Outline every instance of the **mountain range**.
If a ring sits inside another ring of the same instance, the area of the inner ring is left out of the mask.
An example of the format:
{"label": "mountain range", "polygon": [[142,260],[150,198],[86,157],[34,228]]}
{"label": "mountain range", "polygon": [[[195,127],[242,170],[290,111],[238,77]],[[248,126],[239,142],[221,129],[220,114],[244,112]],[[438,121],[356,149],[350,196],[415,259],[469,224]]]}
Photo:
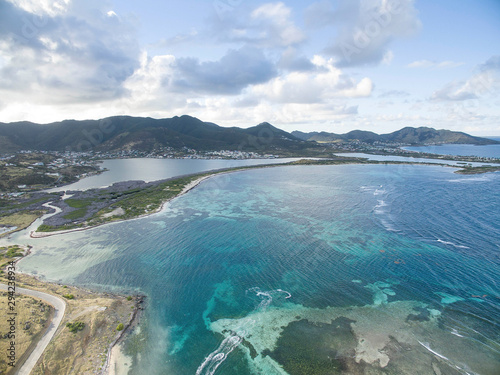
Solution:
{"label": "mountain range", "polygon": [[402,129],[388,134],[378,134],[368,131],[355,130],[344,134],[339,134],[324,132],[314,132],[306,133],[295,131],[290,133],[298,138],[308,141],[314,141],[322,143],[329,143],[343,141],[359,141],[367,143],[382,142],[397,143],[413,145],[438,144],[468,144],[481,145],[496,144],[500,142],[490,139],[472,136],[462,132],[458,132],[447,130],[437,130],[433,128],[425,127],[406,127]]}
{"label": "mountain range", "polygon": [[182,149],[182,147],[199,150],[221,150],[226,149],[265,152],[280,149],[299,151],[305,148],[311,148],[311,144],[273,126],[267,123],[262,123],[256,126],[245,129],[234,127],[222,127],[210,122],[203,122],[195,117],[185,116],[162,119],[157,119],[140,117],[120,116],[111,117],[99,120],[86,120],[82,121],[68,120],[43,125],[29,122],[0,123],[0,153],[13,152],[21,150],[71,151],[86,151],[91,149],[97,151],[112,151],[127,150],[150,151],[163,148]]}
{"label": "mountain range", "polygon": [[178,149],[187,148],[199,150],[235,150],[265,152],[285,151],[292,152],[300,152],[307,149],[322,148],[321,143],[327,143],[343,141],[360,141],[368,143],[378,142],[392,142],[415,145],[419,144],[462,143],[482,145],[500,143],[493,140],[471,136],[464,133],[422,127],[418,128],[408,127],[392,133],[379,135],[372,132],[358,130],[343,134],[320,132],[305,133],[296,131],[289,133],[279,129],[266,122],[246,129],[235,127],[222,127],[210,122],[205,122],[190,116],[183,116],[163,119],[123,116],[110,117],[99,120],[68,120],[46,124],[39,124],[28,122],[0,123],[0,153],[10,153],[22,150],[62,151],[66,150],[79,151],[93,150],[98,151],[114,151],[127,150],[150,151],[166,148]]}

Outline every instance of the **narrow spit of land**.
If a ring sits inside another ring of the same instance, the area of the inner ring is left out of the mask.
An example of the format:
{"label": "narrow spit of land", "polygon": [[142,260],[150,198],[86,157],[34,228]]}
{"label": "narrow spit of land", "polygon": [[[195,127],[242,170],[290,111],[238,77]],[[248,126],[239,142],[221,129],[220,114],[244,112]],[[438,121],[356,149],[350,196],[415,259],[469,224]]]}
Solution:
{"label": "narrow spit of land", "polygon": [[[33,370],[32,374],[41,374],[52,371],[64,373],[72,368],[83,374],[105,372],[110,361],[111,350],[119,341],[123,332],[136,323],[138,313],[141,309],[142,297],[133,298],[105,293],[97,293],[74,287],[43,282],[31,276],[19,274],[17,279],[20,286],[57,296],[62,297],[67,305],[66,312],[55,334],[55,339],[51,341]],[[286,165],[282,164],[233,168],[148,183],[140,181],[132,181],[116,184],[109,188],[74,193],[69,202],[62,200],[62,195],[51,195],[47,198],[60,199],[56,203],[61,208],[59,225],[45,224],[34,236],[52,235],[75,230],[82,230],[111,222],[132,219],[158,212],[166,202],[187,192],[209,177],[225,173],[251,169]],[[25,343],[20,363],[30,356],[40,337],[44,337],[46,326],[53,318],[53,310],[50,305],[29,297],[25,297],[26,301],[18,306],[27,311],[32,306],[44,313],[31,322],[27,317],[25,323],[38,330]],[[366,159],[339,158],[324,160],[301,160],[287,165],[384,164],[424,164],[410,162],[370,161]],[[471,174],[498,171],[500,168],[486,166],[460,169],[454,173]],[[9,256],[14,257],[19,256],[17,247],[5,249]],[[36,204],[45,205],[49,199],[38,197]],[[424,165],[445,166],[456,168],[456,166],[430,163]],[[117,331],[119,324],[124,322],[125,330]],[[20,202],[21,206],[30,207],[30,202]],[[1,294],[0,300],[7,298],[7,294]],[[96,200],[99,204],[93,207],[92,200]],[[64,220],[68,220],[68,214],[70,224],[64,224]],[[29,312],[33,314],[33,307]]]}
{"label": "narrow spit of land", "polygon": [[[140,218],[160,211],[168,201],[185,193],[205,179],[218,174],[260,168],[292,166],[297,165],[330,165],[353,164],[403,164],[436,165],[457,168],[457,166],[448,165],[440,163],[424,163],[389,161],[375,161],[362,158],[339,157],[329,159],[305,159],[285,164],[273,164],[232,168],[176,177],[147,183],[143,181],[128,181],[116,183],[106,188],[94,189],[83,191],[67,191],[65,196],[70,195],[69,199],[63,199],[63,193],[41,195],[32,197],[3,208],[0,215],[5,222],[27,213],[31,213],[30,222],[39,215],[47,210],[47,203],[62,210],[48,219],[31,234],[32,237],[42,237],[88,229],[108,223]],[[465,167],[456,171],[456,173],[468,174],[489,172],[500,170],[499,167]],[[3,233],[4,236],[26,227],[29,223],[22,226],[12,225],[12,231]]]}

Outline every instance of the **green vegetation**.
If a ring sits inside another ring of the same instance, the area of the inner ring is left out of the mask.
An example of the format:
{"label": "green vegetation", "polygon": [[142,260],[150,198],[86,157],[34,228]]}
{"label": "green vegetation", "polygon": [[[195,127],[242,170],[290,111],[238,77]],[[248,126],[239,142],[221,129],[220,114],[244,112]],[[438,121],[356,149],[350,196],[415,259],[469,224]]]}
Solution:
{"label": "green vegetation", "polygon": [[127,296],[127,301],[131,301],[132,300],[132,296]]}
{"label": "green vegetation", "polygon": [[444,143],[485,145],[498,143],[494,140],[471,136],[465,133],[446,130],[438,130],[427,127],[406,127],[397,131],[387,134],[380,135],[369,131],[354,130],[345,134],[339,134],[323,132],[320,133],[316,132],[306,133],[295,131],[291,134],[303,140],[320,142],[324,143],[357,141],[368,143],[379,142],[405,144],[444,144]]}
{"label": "green vegetation", "polygon": [[40,202],[47,201],[48,201],[47,197],[42,197],[40,198],[29,200],[25,202],[20,203],[16,202],[10,207],[7,208],[23,209],[29,206]]}
{"label": "green vegetation", "polygon": [[79,200],[77,199],[68,199],[64,201],[69,206],[73,208],[76,208],[77,210],[71,212],[65,215],[64,218],[67,219],[72,220],[76,220],[84,217],[87,213],[88,207],[92,204],[92,200],[88,199]]}
{"label": "green vegetation", "polygon": [[64,200],[66,201],[64,202],[70,206],[70,207],[75,208],[81,209],[84,208],[86,209],[92,202],[91,200],[86,200],[70,199],[72,198]]}
{"label": "green vegetation", "polygon": [[104,152],[126,150],[133,149],[139,151],[152,151],[156,149],[167,147],[173,152],[180,151],[184,148],[200,150],[232,150],[255,151],[266,153],[281,150],[293,152],[309,148],[320,148],[315,143],[301,141],[292,135],[269,124],[265,123],[246,129],[218,127],[189,116],[182,116],[166,119],[157,119],[138,117],[112,117],[105,119],[111,129],[116,131],[103,133],[100,127],[101,121],[94,120],[74,121],[72,125],[61,126],[61,122],[41,125],[29,123],[17,124],[14,131],[8,133],[4,131],[4,125],[0,123],[0,142],[4,142],[1,150],[31,150],[38,149],[63,151],[69,147],[74,150],[81,149],[81,131],[98,132],[104,137],[99,145],[99,150]]}
{"label": "green vegetation", "polygon": [[69,328],[70,332],[75,333],[76,333],[84,329],[85,325],[85,323],[78,321],[77,321],[73,323],[69,323],[69,321],[66,325],[67,328]]}
{"label": "green vegetation", "polygon": [[43,211],[21,211],[23,212],[18,212],[11,214],[5,215],[0,217],[0,226],[12,227],[16,227],[16,229],[12,231],[3,233],[0,237],[5,236],[13,232],[13,231],[17,231],[22,230],[26,228],[38,218],[43,215]]}
{"label": "green vegetation", "polygon": [[65,215],[64,216],[65,219],[74,220],[76,220],[84,217],[87,212],[87,210],[85,209],[80,209],[71,212]]}
{"label": "green vegetation", "polygon": [[456,172],[454,173],[467,175],[468,174],[480,174],[489,172],[493,172],[500,171],[500,166],[482,166],[480,167],[466,167],[462,169],[455,171]]}
{"label": "green vegetation", "polygon": [[53,231],[58,230],[58,229],[52,226],[51,226],[45,224],[41,224],[37,229],[38,232],[49,232]]}
{"label": "green vegetation", "polygon": [[18,257],[22,257],[24,253],[20,252],[20,249],[16,249],[12,248],[6,252],[5,257],[10,258]]}
{"label": "green vegetation", "polygon": [[12,246],[4,247],[0,247],[0,254],[5,258],[11,258],[20,257],[24,256],[24,253],[22,248],[21,248],[17,245],[10,245]]}
{"label": "green vegetation", "polygon": [[[165,202],[177,196],[192,182],[200,178],[222,173],[268,167],[302,165],[331,165],[354,164],[385,164],[407,165],[416,163],[409,161],[376,161],[363,158],[355,158],[336,156],[332,158],[315,160],[305,159],[285,164],[273,164],[232,168],[219,171],[202,173],[161,182],[154,183],[144,188],[135,188],[124,191],[97,190],[93,192],[95,198],[77,199],[67,199],[66,203],[77,210],[65,214],[63,218],[71,220],[81,219],[88,213],[94,213],[85,221],[81,220],[56,226],[42,225],[38,228],[37,232],[48,232],[69,230],[96,226],[119,220],[126,220],[157,212]],[[92,208],[93,202],[98,202],[101,206],[104,201],[108,206],[98,212],[96,208]],[[492,170],[492,168],[470,168],[475,171],[469,173],[479,173]],[[430,162],[417,164],[421,165],[444,165]]]}
{"label": "green vegetation", "polygon": [[124,325],[123,323],[119,323],[116,328],[117,331],[122,331],[124,329]]}
{"label": "green vegetation", "polygon": [[65,297],[63,298],[69,299],[71,300],[75,298],[73,294],[66,294],[62,296]]}

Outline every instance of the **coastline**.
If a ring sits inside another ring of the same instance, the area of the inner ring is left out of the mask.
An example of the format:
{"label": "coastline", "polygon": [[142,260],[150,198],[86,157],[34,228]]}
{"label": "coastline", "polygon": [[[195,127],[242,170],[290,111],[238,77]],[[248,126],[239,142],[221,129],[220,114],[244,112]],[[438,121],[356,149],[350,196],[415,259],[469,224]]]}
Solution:
{"label": "coastline", "polygon": [[[106,361],[112,360],[112,352],[123,339],[131,328],[139,324],[144,296],[136,296],[133,301],[133,310],[126,306],[127,298],[119,294],[104,292],[96,292],[76,286],[69,286],[65,288],[58,284],[41,280],[32,275],[19,273],[18,277],[22,280],[23,287],[27,289],[61,297],[57,290],[62,288],[76,296],[74,300],[65,300],[66,308],[61,323],[31,372],[33,374],[43,374],[42,368],[53,367],[57,368],[59,360],[53,355],[63,347],[72,347],[74,340],[81,342],[81,346],[87,352],[93,352],[97,354],[98,361],[93,364],[93,371],[98,370],[100,374],[107,375],[109,369],[102,366],[102,358],[98,358],[98,354],[104,352],[106,357]],[[117,332],[111,344],[106,344],[104,336],[106,332],[102,332],[97,335],[89,336],[91,328],[96,318],[110,321],[111,329],[107,329],[108,334],[113,331]],[[123,322],[125,328],[121,331],[115,331],[116,324],[113,320],[117,311],[112,311],[116,303],[122,304],[120,315],[130,314],[127,320]],[[66,324],[75,320],[83,321],[87,327],[84,331],[73,334],[68,331]],[[71,362],[75,363],[80,360],[87,366],[86,359],[76,352],[69,351],[66,357],[72,358]]]}
{"label": "coastline", "polygon": [[475,174],[479,174],[498,171],[499,167],[493,169],[489,167],[486,168],[482,167],[466,168],[454,165],[426,162],[398,161],[379,161],[364,159],[366,160],[352,160],[340,162],[334,159],[316,160],[302,159],[296,162],[285,164],[272,164],[244,167],[227,170],[216,170],[206,173],[210,173],[192,181],[185,186],[179,194],[163,201],[159,207],[151,212],[139,215],[135,217],[123,219],[118,219],[99,224],[57,231],[45,232],[38,232],[35,230],[30,231],[29,238],[44,238],[64,234],[75,232],[84,231],[105,225],[144,218],[158,213],[162,211],[167,203],[185,194],[197,186],[203,181],[217,175],[221,175],[251,169],[259,169],[272,167],[285,166],[310,165],[332,165],[355,164],[364,164],[401,165],[399,164],[416,165],[441,166],[457,169],[453,173],[462,175]]}
{"label": "coastline", "polygon": [[32,238],[42,238],[75,232],[83,231],[99,227],[104,225],[139,219],[150,216],[156,214],[160,212],[164,209],[165,205],[174,199],[179,197],[185,194],[197,186],[203,181],[216,175],[226,173],[230,173],[228,172],[219,173],[215,173],[205,176],[199,178],[187,184],[179,194],[166,200],[155,210],[149,213],[137,216],[138,217],[127,219],[121,219],[96,225],[83,227],[51,232],[36,232],[36,230],[31,231],[29,235],[31,239]]}
{"label": "coastline", "polygon": [[[124,330],[118,333],[114,341],[110,344],[106,354],[106,361],[100,374],[112,374],[111,366],[115,361],[119,361],[123,353],[120,352],[120,342],[121,344],[129,331],[138,323],[140,312],[137,306],[134,312]],[[175,196],[164,201],[159,208],[154,211],[134,218],[115,221],[94,226],[91,226],[83,228],[76,228],[71,230],[47,233],[48,236],[72,232],[75,231],[81,231],[94,228],[102,225],[119,222],[138,219],[155,214],[163,210],[166,204],[176,198],[185,194],[197,186],[203,181],[219,174],[230,173],[238,171],[239,170],[231,170],[233,171],[217,172],[194,180],[185,186],[180,193]],[[47,236],[30,236],[31,238],[41,238]],[[37,280],[41,283],[47,283],[39,279]],[[80,289],[77,287],[70,287],[73,289]],[[36,279],[36,276],[28,275]],[[450,167],[457,168],[457,167],[447,165]],[[364,163],[355,163],[359,165]],[[388,163],[379,163],[383,165]],[[428,164],[418,163],[419,164],[427,165]],[[57,336],[53,339],[57,340]]]}
{"label": "coastline", "polygon": [[111,366],[118,361],[123,355],[120,345],[124,340],[128,333],[140,323],[140,316],[143,309],[142,304],[144,301],[145,296],[137,296],[136,299],[134,309],[132,313],[128,322],[124,324],[124,328],[117,336],[109,346],[106,355],[106,360],[102,368],[101,375],[111,375],[116,373]]}
{"label": "coastline", "polygon": [[[47,322],[41,333],[33,336],[28,348],[20,357],[15,368],[16,373],[29,373],[34,375],[43,374],[46,369],[54,368],[58,369],[65,365],[80,369],[79,373],[98,373],[106,375],[109,369],[103,365],[105,361],[100,354],[105,353],[106,362],[112,359],[112,354],[131,329],[140,324],[140,318],[145,299],[145,295],[136,295],[132,297],[117,293],[93,291],[79,286],[69,286],[43,280],[36,276],[17,271],[16,266],[15,277],[15,296],[27,296],[51,305],[56,311]],[[82,331],[71,333],[66,324],[77,321],[83,322],[85,327]],[[31,246],[23,249],[25,255],[11,259],[15,265],[26,256],[30,254]],[[92,362],[81,356],[83,352],[94,354]],[[65,353],[64,358],[71,360],[62,362],[59,356],[61,352]],[[7,283],[5,273],[0,278],[0,283]],[[95,334],[97,320],[100,322],[99,333]],[[116,329],[118,323],[123,323],[123,330]],[[113,341],[109,340],[110,335],[114,335]],[[29,367],[26,360],[32,361]],[[49,331],[51,331],[50,337],[46,337]],[[32,357],[37,350],[38,354]],[[59,307],[54,306],[59,303]]]}

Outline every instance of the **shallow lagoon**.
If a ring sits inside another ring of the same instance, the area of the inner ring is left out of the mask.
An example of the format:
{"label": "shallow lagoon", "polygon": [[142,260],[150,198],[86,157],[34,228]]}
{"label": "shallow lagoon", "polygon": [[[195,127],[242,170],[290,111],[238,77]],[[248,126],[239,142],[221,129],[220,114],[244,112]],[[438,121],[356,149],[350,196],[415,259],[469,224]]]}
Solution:
{"label": "shallow lagoon", "polygon": [[[404,149],[412,151],[445,155],[470,156],[474,156],[496,158],[500,158],[500,144],[490,145],[485,145],[479,146],[467,144],[444,144],[442,145],[426,146],[404,147]],[[497,141],[500,141],[500,138],[491,138]]]}
{"label": "shallow lagoon", "polygon": [[500,173],[461,177],[448,168],[423,166],[349,165],[345,166],[286,167],[240,172],[213,177],[189,193],[171,202],[162,213],[143,219],[108,225],[84,232],[31,241],[35,246],[34,254],[21,262],[20,269],[53,279],[109,290],[140,291],[147,294],[149,303],[140,332],[130,337],[124,351],[133,357],[133,373],[168,374],[312,374],[335,373],[458,374],[472,373],[495,374],[500,365],[498,280],[500,276]]}
{"label": "shallow lagoon", "polygon": [[75,190],[85,190],[93,188],[100,188],[109,186],[117,182],[132,180],[141,180],[147,182],[160,180],[184,175],[197,173],[226,168],[256,165],[271,164],[280,164],[298,160],[299,158],[254,159],[235,160],[217,159],[167,159],[145,158],[131,158],[127,159],[119,159],[103,160],[101,166],[107,170],[100,174],[84,178],[72,184],[47,190],[53,192]]}

